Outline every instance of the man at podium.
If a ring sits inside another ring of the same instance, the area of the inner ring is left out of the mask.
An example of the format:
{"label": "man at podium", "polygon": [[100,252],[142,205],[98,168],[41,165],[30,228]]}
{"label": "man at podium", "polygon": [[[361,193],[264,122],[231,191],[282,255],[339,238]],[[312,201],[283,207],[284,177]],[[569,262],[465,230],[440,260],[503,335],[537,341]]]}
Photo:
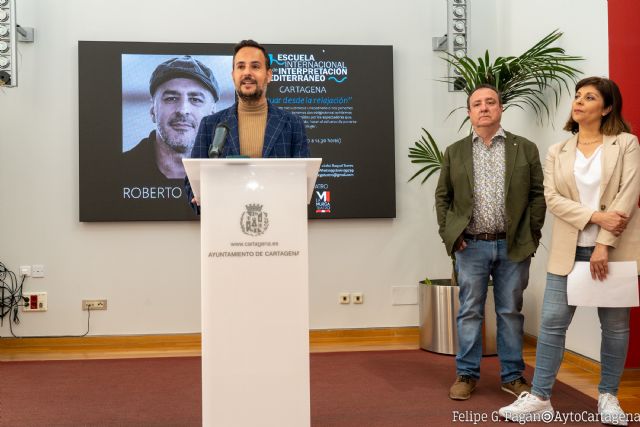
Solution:
{"label": "man at podium", "polygon": [[[192,158],[220,157],[281,158],[309,158],[309,149],[303,119],[271,104],[266,97],[267,87],[272,78],[270,59],[264,47],[253,40],[243,40],[234,47],[232,76],[235,88],[237,102],[228,108],[202,119],[191,155]],[[194,209],[199,210],[198,201],[194,198],[187,178],[185,178],[186,193]]]}

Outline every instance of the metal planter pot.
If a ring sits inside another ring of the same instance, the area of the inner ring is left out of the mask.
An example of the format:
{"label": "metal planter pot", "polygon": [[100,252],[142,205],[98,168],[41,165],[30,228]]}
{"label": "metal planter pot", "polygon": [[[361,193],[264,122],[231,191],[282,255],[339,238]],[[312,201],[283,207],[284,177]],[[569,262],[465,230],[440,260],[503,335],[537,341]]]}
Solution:
{"label": "metal planter pot", "polygon": [[[420,344],[420,348],[437,353],[456,355],[458,347],[456,319],[459,309],[459,287],[451,285],[451,279],[443,279],[439,280],[432,280],[430,285],[419,282]],[[493,355],[497,354],[496,335],[496,320],[493,287],[489,285],[485,305],[485,314],[483,326],[483,356]]]}

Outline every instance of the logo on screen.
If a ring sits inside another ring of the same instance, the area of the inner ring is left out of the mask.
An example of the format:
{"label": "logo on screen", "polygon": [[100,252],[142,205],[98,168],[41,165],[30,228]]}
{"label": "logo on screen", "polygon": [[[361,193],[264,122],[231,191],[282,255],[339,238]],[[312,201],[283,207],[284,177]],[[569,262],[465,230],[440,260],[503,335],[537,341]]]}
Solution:
{"label": "logo on screen", "polygon": [[316,205],[316,213],[331,213],[331,192],[327,190],[323,191],[316,191],[316,197],[315,201]]}
{"label": "logo on screen", "polygon": [[242,213],[240,223],[243,233],[252,236],[258,236],[263,234],[269,227],[268,213],[262,210],[263,206],[259,204],[248,204],[246,207],[246,211]]}

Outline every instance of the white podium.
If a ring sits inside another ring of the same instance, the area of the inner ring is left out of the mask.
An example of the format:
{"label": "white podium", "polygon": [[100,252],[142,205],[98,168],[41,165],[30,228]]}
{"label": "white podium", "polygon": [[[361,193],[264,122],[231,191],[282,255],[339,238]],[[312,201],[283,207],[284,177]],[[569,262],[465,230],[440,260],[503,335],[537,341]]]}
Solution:
{"label": "white podium", "polygon": [[202,329],[202,395],[203,425],[221,427],[302,427],[310,425],[310,385],[309,380],[307,204],[311,198],[321,159],[183,159],[184,165],[194,192],[199,198],[201,207],[201,307]]}

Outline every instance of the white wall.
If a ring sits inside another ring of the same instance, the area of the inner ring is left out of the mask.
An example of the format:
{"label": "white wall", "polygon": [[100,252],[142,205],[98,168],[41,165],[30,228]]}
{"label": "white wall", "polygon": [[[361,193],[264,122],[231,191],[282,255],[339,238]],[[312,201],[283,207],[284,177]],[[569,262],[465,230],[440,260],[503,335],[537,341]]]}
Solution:
{"label": "white wall", "polygon": [[[90,334],[101,335],[199,332],[199,229],[197,223],[78,223],[78,99],[77,40],[88,40],[231,43],[249,37],[265,43],[385,44],[394,46],[394,62],[397,218],[393,220],[339,220],[310,222],[310,328],[410,327],[418,324],[417,305],[392,306],[391,286],[412,286],[426,275],[448,277],[451,268],[437,232],[433,199],[435,179],[423,186],[406,182],[416,169],[407,160],[407,151],[424,125],[445,146],[462,135],[456,133],[460,116],[444,121],[450,109],[464,103],[463,95],[448,93],[444,84],[434,81],[447,73],[444,64],[431,49],[431,37],[444,34],[446,26],[446,0],[407,0],[392,2],[356,0],[315,2],[298,0],[230,2],[147,0],[130,1],[118,0],[17,0],[19,24],[36,28],[36,43],[20,45],[20,88],[0,89],[0,261],[16,272],[22,264],[45,264],[46,278],[27,280],[24,290],[49,292],[49,311],[23,315],[15,332],[20,335],[78,334],[85,331],[87,313],[80,310],[81,298],[108,298],[109,310],[92,314]],[[471,0],[472,55],[481,54],[488,48],[494,56],[520,53],[556,27],[565,32],[561,44],[571,53],[589,58],[581,67],[589,74],[607,74],[606,0],[523,1],[495,0]],[[535,126],[529,112],[509,111],[504,117],[504,126],[537,142],[543,154],[550,144],[566,136],[560,129],[568,110],[568,98],[564,98],[555,122],[557,128]],[[543,248],[533,262],[531,284],[526,296],[527,332],[537,335],[546,253]],[[593,311],[580,310],[568,338],[569,348],[597,359],[597,343],[578,342],[579,331],[598,327]],[[336,303],[340,291],[363,291],[366,304],[341,306]],[[9,335],[6,321],[0,335]],[[544,242],[550,241],[546,227]]]}
{"label": "white wall", "polygon": [[[587,60],[577,66],[584,72],[584,77],[591,75],[608,76],[608,47],[607,2],[603,0],[593,0],[586,2],[580,0],[532,2],[502,0],[497,3],[502,17],[500,28],[512,37],[501,38],[496,47],[498,54],[509,54],[509,52],[522,52],[545,34],[558,28],[565,33],[559,43],[569,54],[582,56]],[[543,161],[549,146],[564,139],[570,135],[561,129],[569,116],[571,96],[564,96],[556,112],[554,126],[547,125],[539,126],[532,119],[529,112],[513,111],[509,110],[503,121],[504,126],[515,129],[537,143]],[[567,336],[567,348],[596,360],[600,360],[600,328],[596,310],[589,308],[578,308]],[[538,251],[532,262],[530,284],[526,293],[524,312],[526,320],[525,331],[537,336],[545,281],[548,252],[543,246]],[[548,248],[550,244],[552,217],[548,212],[541,242]]]}

